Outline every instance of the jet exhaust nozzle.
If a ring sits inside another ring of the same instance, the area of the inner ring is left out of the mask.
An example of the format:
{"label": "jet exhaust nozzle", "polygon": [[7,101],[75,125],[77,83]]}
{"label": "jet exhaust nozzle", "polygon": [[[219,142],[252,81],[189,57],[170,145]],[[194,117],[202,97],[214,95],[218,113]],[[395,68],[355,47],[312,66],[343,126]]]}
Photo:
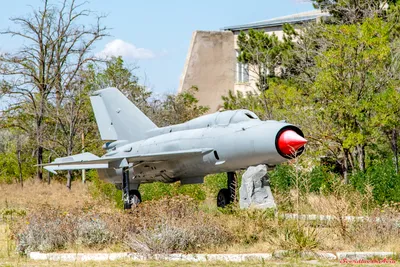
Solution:
{"label": "jet exhaust nozzle", "polygon": [[277,139],[276,145],[279,153],[283,156],[287,158],[291,158],[295,157],[299,155],[303,152],[304,148],[304,146],[307,142],[307,140],[301,135],[303,135],[301,131],[299,129],[295,129],[287,128],[282,131],[278,134]]}

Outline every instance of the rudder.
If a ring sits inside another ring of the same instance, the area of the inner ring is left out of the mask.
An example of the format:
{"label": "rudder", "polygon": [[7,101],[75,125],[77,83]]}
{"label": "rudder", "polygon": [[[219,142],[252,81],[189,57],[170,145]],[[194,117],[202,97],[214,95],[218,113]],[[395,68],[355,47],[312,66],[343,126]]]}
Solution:
{"label": "rudder", "polygon": [[116,88],[108,88],[94,92],[90,98],[95,115],[96,120],[102,140],[112,141],[113,140],[126,140],[132,142],[142,140],[146,138],[146,132],[157,127],[150,119]]}

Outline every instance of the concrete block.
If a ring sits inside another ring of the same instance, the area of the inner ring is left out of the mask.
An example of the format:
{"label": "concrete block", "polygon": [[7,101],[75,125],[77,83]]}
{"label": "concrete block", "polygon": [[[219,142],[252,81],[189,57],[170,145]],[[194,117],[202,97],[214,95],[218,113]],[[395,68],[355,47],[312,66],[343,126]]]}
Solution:
{"label": "concrete block", "polygon": [[337,252],[336,254],[338,259],[340,260],[343,259],[353,260],[362,259],[369,259],[378,257],[381,258],[392,258],[396,256],[396,253],[392,252]]}

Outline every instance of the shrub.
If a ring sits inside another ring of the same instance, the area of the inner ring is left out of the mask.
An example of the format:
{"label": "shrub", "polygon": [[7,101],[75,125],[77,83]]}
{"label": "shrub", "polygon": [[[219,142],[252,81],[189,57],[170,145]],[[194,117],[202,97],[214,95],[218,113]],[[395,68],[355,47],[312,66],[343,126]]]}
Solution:
{"label": "shrub", "polygon": [[196,251],[202,248],[207,248],[221,244],[226,243],[225,235],[220,236],[221,229],[213,227],[213,225],[199,223],[191,224],[191,222],[184,222],[176,223],[168,220],[153,227],[144,229],[138,234],[132,235],[128,238],[129,242],[128,245],[137,252],[142,253],[163,253],[186,252]]}
{"label": "shrub", "polygon": [[170,196],[172,196],[176,194],[175,184],[169,184],[158,182],[154,182],[156,183],[144,184],[140,186],[140,191],[142,196],[142,200],[144,201],[153,200],[158,200],[165,197]]}
{"label": "shrub", "polygon": [[70,245],[82,245],[90,247],[99,245],[110,244],[113,240],[113,236],[104,221],[100,218],[91,214],[86,214],[62,213],[57,210],[46,207],[38,211],[34,212],[25,219],[24,221],[12,226],[12,229],[15,234],[17,241],[17,251],[21,253],[25,254],[31,251],[37,251],[48,252],[66,248]]}
{"label": "shrub", "polygon": [[96,199],[102,199],[114,203],[115,207],[120,208],[118,209],[123,209],[123,204],[122,191],[116,188],[117,187],[113,184],[100,180],[97,175],[91,175],[90,179],[92,180],[92,183],[90,187],[89,187],[91,195]]}
{"label": "shrub", "polygon": [[137,251],[154,253],[171,252],[177,251],[182,252],[198,251],[200,249],[208,249],[218,245],[226,244],[231,239],[229,234],[215,215],[206,213],[198,208],[198,201],[183,195],[172,198],[165,198],[155,201],[146,201],[134,209],[126,212],[116,210],[108,213],[94,208],[89,210],[81,209],[64,212],[58,209],[52,208],[48,205],[32,211],[24,218],[12,224],[12,232],[17,241],[17,250],[23,254],[33,251],[49,252],[79,246],[100,248],[114,244],[120,244],[124,240],[129,240],[125,245]]}
{"label": "shrub", "polygon": [[228,187],[227,186],[227,177],[225,173],[218,173],[220,174],[215,174],[206,176],[205,179],[204,185],[206,189],[212,197],[216,197],[217,196],[220,189]]}
{"label": "shrub", "polygon": [[270,179],[271,187],[275,190],[279,192],[287,192],[292,188],[294,180],[293,172],[293,168],[291,165],[287,164],[283,164],[276,166],[276,167],[273,172],[270,173]]}
{"label": "shrub", "polygon": [[380,164],[375,164],[371,166],[364,172],[358,172],[350,177],[350,181],[353,186],[362,193],[366,193],[366,186],[369,185],[373,187],[373,191],[372,191],[374,199],[378,204],[381,204],[395,202],[400,202],[400,175],[396,173],[394,165],[390,160],[388,160]]}
{"label": "shrub", "polygon": [[179,196],[171,199],[166,198],[154,201],[145,202],[136,209],[131,212],[134,214],[132,223],[138,226],[138,232],[128,232],[128,246],[135,251],[143,253],[160,253],[183,252],[192,252],[207,248],[227,243],[230,239],[230,236],[218,219],[212,215],[199,210],[197,203],[194,199],[186,196]]}
{"label": "shrub", "polygon": [[337,181],[340,180],[337,175],[327,170],[325,167],[321,166],[316,166],[307,174],[309,182],[309,192],[322,193],[327,194],[332,192]]}
{"label": "shrub", "polygon": [[111,240],[113,236],[105,222],[99,218],[79,218],[76,222],[76,233],[77,237],[75,243],[90,247],[103,244],[107,244]]}
{"label": "shrub", "polygon": [[204,185],[202,184],[193,184],[189,185],[179,186],[177,189],[177,194],[182,195],[184,195],[192,198],[198,201],[202,201],[206,199],[206,193],[204,189]]}
{"label": "shrub", "polygon": [[206,198],[206,193],[204,189],[204,184],[198,184],[182,185],[178,182],[176,183],[168,184],[159,182],[155,182],[157,183],[144,184],[140,186],[140,189],[143,201],[154,200],[159,200],[163,198],[181,195],[185,195],[190,197],[196,200],[201,201]]}
{"label": "shrub", "polygon": [[316,228],[309,227],[305,224],[296,225],[296,221],[286,221],[284,220],[275,230],[270,242],[275,245],[279,248],[296,252],[306,251],[310,251],[318,247],[319,243],[317,239],[317,235]]}
{"label": "shrub", "polygon": [[32,215],[27,219],[25,227],[18,232],[17,237],[17,251],[24,254],[31,251],[43,251],[45,252],[52,251],[63,248],[70,240],[69,236],[73,230],[72,223],[69,216],[63,218],[57,214],[54,210],[49,210],[39,214],[37,213]]}

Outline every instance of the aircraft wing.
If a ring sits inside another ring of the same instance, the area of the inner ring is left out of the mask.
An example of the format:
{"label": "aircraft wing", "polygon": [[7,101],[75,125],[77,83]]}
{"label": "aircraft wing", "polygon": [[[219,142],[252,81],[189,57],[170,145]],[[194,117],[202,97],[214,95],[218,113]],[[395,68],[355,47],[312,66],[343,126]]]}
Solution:
{"label": "aircraft wing", "polygon": [[73,170],[92,169],[115,168],[129,167],[129,163],[137,163],[157,161],[164,161],[173,160],[206,154],[214,150],[210,148],[203,149],[196,149],[175,151],[156,153],[141,154],[129,156],[130,155],[123,156],[97,157],[96,155],[89,153],[84,153],[57,159],[50,163],[41,165],[47,170],[54,173],[57,170]]}

